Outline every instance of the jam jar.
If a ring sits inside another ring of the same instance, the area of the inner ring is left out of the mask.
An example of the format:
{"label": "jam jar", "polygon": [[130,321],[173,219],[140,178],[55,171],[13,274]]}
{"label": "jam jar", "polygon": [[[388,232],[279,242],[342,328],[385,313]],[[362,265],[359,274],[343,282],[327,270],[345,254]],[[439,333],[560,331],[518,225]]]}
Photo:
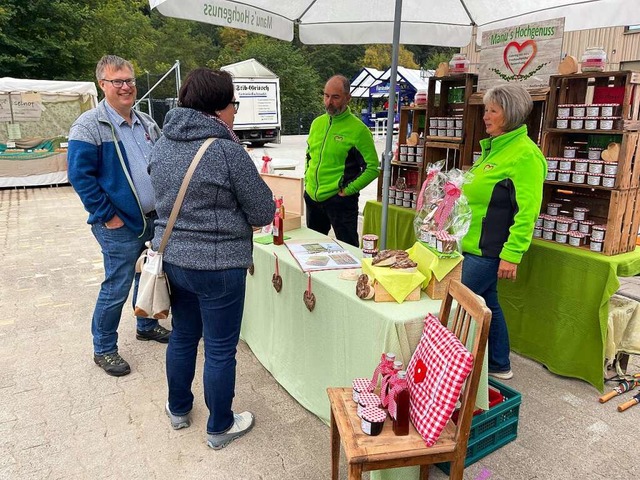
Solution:
{"label": "jam jar", "polygon": [[581,60],[581,68],[582,72],[601,72],[605,70],[605,67],[607,56],[602,46],[592,46],[587,48],[583,54]]}

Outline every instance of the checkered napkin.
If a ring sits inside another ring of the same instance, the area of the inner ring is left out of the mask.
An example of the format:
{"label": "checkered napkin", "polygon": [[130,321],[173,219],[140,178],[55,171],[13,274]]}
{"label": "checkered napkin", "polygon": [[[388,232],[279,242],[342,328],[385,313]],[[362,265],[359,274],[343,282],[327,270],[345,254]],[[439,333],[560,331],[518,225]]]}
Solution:
{"label": "checkered napkin", "polygon": [[473,356],[462,344],[455,335],[442,325],[436,316],[429,314],[425,320],[425,324],[421,340],[410,361],[407,370],[407,377],[410,394],[410,417],[415,428],[420,433],[428,447],[434,446],[446,424],[451,417],[465,380],[473,368]]}

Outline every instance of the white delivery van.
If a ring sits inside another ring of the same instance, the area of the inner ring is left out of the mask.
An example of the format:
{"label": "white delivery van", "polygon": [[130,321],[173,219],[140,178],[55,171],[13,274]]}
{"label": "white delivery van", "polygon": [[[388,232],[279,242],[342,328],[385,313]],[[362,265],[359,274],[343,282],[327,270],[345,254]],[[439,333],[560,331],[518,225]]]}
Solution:
{"label": "white delivery van", "polygon": [[242,141],[250,142],[254,146],[260,146],[269,143],[280,143],[281,119],[279,79],[275,74],[254,59],[244,61],[222,67],[222,70],[227,71],[233,75],[236,100],[240,102],[239,110],[235,116],[234,125],[234,131]]}

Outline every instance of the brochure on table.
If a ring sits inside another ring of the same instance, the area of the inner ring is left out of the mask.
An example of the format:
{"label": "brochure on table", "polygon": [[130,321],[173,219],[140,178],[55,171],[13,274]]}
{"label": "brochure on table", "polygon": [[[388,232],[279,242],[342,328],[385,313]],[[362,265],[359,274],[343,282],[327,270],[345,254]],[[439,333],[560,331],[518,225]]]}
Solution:
{"label": "brochure on table", "polygon": [[286,241],[285,244],[304,272],[326,270],[351,269],[360,267],[360,260],[333,240],[328,239],[319,241],[309,240],[294,240]]}

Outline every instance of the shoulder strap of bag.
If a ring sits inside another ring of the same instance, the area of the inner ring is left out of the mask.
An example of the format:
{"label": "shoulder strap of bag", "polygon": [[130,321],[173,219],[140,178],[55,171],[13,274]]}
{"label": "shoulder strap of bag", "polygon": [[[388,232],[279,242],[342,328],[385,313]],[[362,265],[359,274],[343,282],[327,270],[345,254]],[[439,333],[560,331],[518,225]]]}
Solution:
{"label": "shoulder strap of bag", "polygon": [[165,231],[158,249],[158,253],[162,254],[165,248],[175,223],[192,176],[195,170],[208,147],[217,139],[215,138],[207,138],[199,149],[191,163],[185,175],[170,215]]}

